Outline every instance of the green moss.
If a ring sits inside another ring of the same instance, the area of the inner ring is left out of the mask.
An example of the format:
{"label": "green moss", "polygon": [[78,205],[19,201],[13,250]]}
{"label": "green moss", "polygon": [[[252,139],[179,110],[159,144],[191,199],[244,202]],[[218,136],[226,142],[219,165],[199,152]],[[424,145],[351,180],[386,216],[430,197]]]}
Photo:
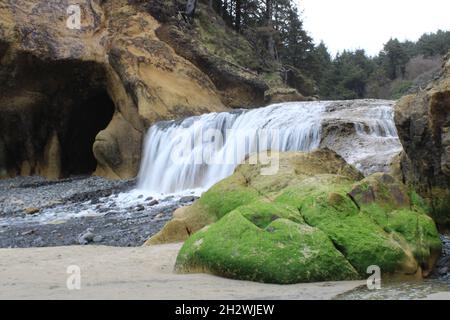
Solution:
{"label": "green moss", "polygon": [[202,207],[202,210],[206,211],[208,215],[217,220],[219,219],[229,212],[242,205],[248,204],[260,197],[260,194],[254,189],[246,187],[245,182],[241,176],[235,175],[223,180],[215,185],[205,193],[201,197],[198,202],[199,207]]}
{"label": "green moss", "polygon": [[197,11],[198,18],[195,20],[198,43],[206,53],[215,55],[233,64],[250,69],[256,69],[260,68],[260,60],[248,42],[244,37],[228,27],[227,27],[219,17],[209,11],[204,5],[200,4]]}
{"label": "green moss", "polygon": [[450,228],[450,190],[446,189],[437,188],[433,188],[431,191],[430,205],[431,209],[431,215],[438,225],[439,225],[446,229]]}
{"label": "green moss", "polygon": [[441,242],[439,238],[439,234],[436,228],[434,221],[428,216],[422,213],[403,209],[388,213],[386,221],[383,224],[387,226],[391,230],[397,232],[403,236],[412,248],[415,257],[420,264],[426,263],[432,254],[441,251]]}
{"label": "green moss", "polygon": [[411,201],[411,209],[415,211],[420,211],[429,214],[431,211],[431,209],[429,205],[426,201],[426,200],[422,198],[418,193],[413,190],[411,190],[409,194]]}
{"label": "green moss", "polygon": [[[276,219],[268,224],[266,228],[261,228],[250,221],[260,219],[251,216],[246,209],[242,215],[240,208],[227,215],[219,221],[197,233],[186,241],[179,254],[176,264],[176,269],[181,272],[192,271],[204,271],[218,275],[238,279],[281,284],[330,280],[358,279],[357,273],[340,252],[336,250],[329,238],[322,232],[315,228],[283,218]],[[285,214],[291,214],[288,209]]]}
{"label": "green moss", "polygon": [[[378,265],[385,272],[393,272],[401,268],[404,262],[408,259],[406,250],[397,242],[392,240],[388,233],[368,216],[360,213],[358,208],[352,200],[347,195],[348,185],[342,186],[325,186],[317,187],[307,195],[303,195],[296,201],[306,222],[310,225],[318,228],[327,234],[337,247],[361,275],[364,275],[368,266],[373,265]],[[276,200],[286,199],[286,193]],[[287,191],[295,194],[294,189]]]}
{"label": "green moss", "polygon": [[[371,265],[376,265],[380,267],[383,272],[392,273],[403,268],[404,263],[409,260],[408,253],[408,249],[403,247],[400,243],[394,240],[379,226],[366,216],[360,215],[350,216],[340,219],[323,220],[317,223],[317,227],[328,235],[349,261],[361,275],[366,274],[367,267]],[[305,219],[309,222],[309,217]]]}
{"label": "green moss", "polygon": [[276,220],[281,218],[286,219],[293,221],[297,223],[305,223],[301,215],[297,209],[288,205],[275,203],[267,202],[267,200],[260,200],[250,204],[238,208],[239,212],[252,223],[261,228],[265,228],[272,222]]}
{"label": "green moss", "polygon": [[391,96],[393,100],[397,100],[406,95],[413,85],[414,84],[412,81],[406,80],[397,80],[396,82],[395,80],[391,86]]}
{"label": "green moss", "polygon": [[177,270],[187,272],[202,271],[233,278],[266,282],[287,283],[352,279],[366,276],[367,266],[378,265],[384,273],[414,274],[419,270],[430,270],[441,247],[439,235],[432,219],[428,216],[426,203],[414,192],[408,192],[406,187],[391,176],[384,174],[377,174],[361,180],[352,168],[327,150],[308,154],[285,153],[280,158],[280,169],[276,175],[267,177],[260,176],[260,166],[240,165],[231,177],[216,185],[207,192],[189,209],[198,210],[197,216],[218,221],[196,233],[186,241],[177,259]]}

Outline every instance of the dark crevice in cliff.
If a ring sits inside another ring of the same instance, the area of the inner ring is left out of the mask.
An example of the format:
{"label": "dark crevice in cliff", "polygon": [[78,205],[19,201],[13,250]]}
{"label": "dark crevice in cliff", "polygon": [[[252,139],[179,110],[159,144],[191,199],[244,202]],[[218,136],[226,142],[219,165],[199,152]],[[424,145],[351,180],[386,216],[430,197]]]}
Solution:
{"label": "dark crevice in cliff", "polygon": [[92,150],[96,135],[108,125],[114,113],[115,107],[106,90],[106,75],[102,64],[77,60],[47,61],[25,53],[2,50],[0,54],[0,115],[0,177],[20,175],[41,175],[54,178],[83,174],[90,174],[95,170],[97,163]]}
{"label": "dark crevice in cliff", "polygon": [[95,171],[97,163],[92,150],[96,135],[108,125],[112,118],[114,111],[114,105],[107,93],[105,91],[95,92],[95,93],[81,104],[73,108],[71,113],[68,118],[67,130],[62,133],[62,141],[65,141],[61,146],[61,157],[62,171],[65,175],[76,174],[90,174]]}

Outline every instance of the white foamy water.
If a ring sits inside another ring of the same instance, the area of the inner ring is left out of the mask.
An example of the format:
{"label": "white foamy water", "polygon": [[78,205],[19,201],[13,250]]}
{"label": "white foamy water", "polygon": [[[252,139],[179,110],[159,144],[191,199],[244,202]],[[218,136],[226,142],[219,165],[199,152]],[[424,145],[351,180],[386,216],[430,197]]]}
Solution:
{"label": "white foamy water", "polygon": [[[180,192],[187,189],[207,189],[217,182],[232,174],[235,167],[244,160],[248,154],[264,151],[269,149],[285,151],[294,150],[308,151],[317,148],[320,142],[321,115],[325,107],[325,103],[313,102],[307,103],[288,103],[272,105],[264,108],[228,113],[212,113],[201,116],[188,118],[180,122],[165,122],[156,124],[150,129],[145,142],[142,165],[140,170],[138,187],[156,193],[169,193]],[[208,139],[208,133],[213,131],[220,132],[221,138],[216,140]],[[191,141],[186,144],[181,141],[187,138]],[[174,162],[174,154],[177,158]]]}
{"label": "white foamy water", "polygon": [[337,101],[323,114],[322,125],[327,127],[331,124],[338,125],[342,127],[349,124],[353,126],[355,130],[355,134],[348,134],[346,135],[329,133],[331,136],[322,136],[323,140],[322,145],[334,150],[339,154],[349,163],[354,165],[358,169],[366,175],[376,172],[384,172],[388,171],[390,162],[393,157],[402,151],[402,146],[399,140],[394,120],[394,102],[383,100],[357,100],[353,101]]}
{"label": "white foamy water", "polygon": [[[288,151],[311,151],[321,146],[323,126],[334,122],[338,126],[349,124],[355,128],[352,135],[334,137],[335,143],[330,147],[365,173],[370,173],[386,165],[395,153],[401,150],[393,118],[393,105],[392,101],[372,100],[349,101],[299,102],[281,103],[257,109],[218,113],[212,113],[177,121],[160,122],[151,127],[146,137],[137,187],[152,194],[162,194],[181,193],[195,189],[197,194],[232,174],[236,166],[250,154],[267,150]],[[371,156],[375,160],[371,164]],[[214,135],[218,132],[221,136]]]}

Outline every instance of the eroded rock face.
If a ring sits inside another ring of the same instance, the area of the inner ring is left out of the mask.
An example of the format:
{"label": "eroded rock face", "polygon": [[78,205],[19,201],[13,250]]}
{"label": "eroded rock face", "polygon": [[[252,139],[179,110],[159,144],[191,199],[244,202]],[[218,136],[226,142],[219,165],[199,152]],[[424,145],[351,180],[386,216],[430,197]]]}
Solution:
{"label": "eroded rock face", "polygon": [[106,78],[104,70],[97,62],[46,60],[9,48],[1,58],[2,62],[0,81],[0,138],[3,150],[0,165],[1,176],[28,175],[36,174],[55,179],[66,175],[92,173],[96,167],[96,161],[92,152],[92,145],[98,132],[106,127],[111,119],[115,108],[103,85]]}
{"label": "eroded rock face", "polygon": [[347,280],[366,277],[367,266],[378,265],[384,274],[418,277],[426,276],[433,266],[441,250],[439,235],[433,221],[427,214],[427,207],[419,196],[410,192],[406,186],[386,173],[378,173],[363,179],[362,175],[334,152],[325,149],[307,153],[280,153],[280,170],[273,176],[261,176],[259,165],[244,164],[238,167],[233,175],[215,185],[191,206],[177,211],[173,220],[169,222],[161,232],[150,239],[148,244],[186,240],[177,258],[176,269],[181,272],[206,272],[232,278],[273,283],[292,283],[318,281]]}
{"label": "eroded rock face", "polygon": [[[180,56],[165,42],[160,40],[155,32],[161,25],[149,13],[125,0],[113,0],[107,1],[85,0],[77,2],[82,12],[80,29],[71,29],[67,27],[69,0],[55,2],[26,0],[15,1],[10,0],[0,3],[0,120],[0,176],[11,176],[22,174],[39,174],[53,178],[68,174],[90,173],[94,171],[98,174],[114,178],[128,178],[136,175],[141,152],[141,138],[152,122],[225,109],[214,83],[192,63]],[[77,168],[75,164],[87,162],[81,168]]]}
{"label": "eroded rock face", "polygon": [[449,226],[450,222],[450,58],[449,54],[444,63],[440,78],[436,80],[425,89],[414,94],[403,97],[396,105],[395,119],[400,139],[403,145],[405,152],[402,157],[401,162],[404,179],[415,186],[424,197],[430,200],[433,215],[438,223]]}

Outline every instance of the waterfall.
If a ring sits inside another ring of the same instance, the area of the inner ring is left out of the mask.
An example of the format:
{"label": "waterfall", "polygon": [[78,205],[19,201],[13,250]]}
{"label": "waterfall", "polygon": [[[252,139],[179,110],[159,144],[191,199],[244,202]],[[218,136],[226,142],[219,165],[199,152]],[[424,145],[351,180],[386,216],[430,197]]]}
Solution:
{"label": "waterfall", "polygon": [[[248,154],[264,151],[269,149],[283,151],[309,151],[318,147],[320,143],[321,116],[326,104],[317,102],[299,103],[293,103],[276,104],[263,108],[250,110],[208,114],[179,121],[161,122],[152,126],[147,135],[144,146],[144,155],[139,176],[138,187],[156,193],[173,193],[188,189],[207,189],[217,182],[232,174],[235,167],[244,160]],[[221,141],[205,141],[205,137],[210,130],[217,130],[222,135]],[[205,158],[205,153],[209,153],[208,164],[196,160]],[[266,148],[260,144],[263,135],[267,136]],[[177,161],[173,161],[174,155],[179,156]],[[177,154],[182,145],[182,154]]]}
{"label": "waterfall", "polygon": [[354,119],[355,123],[356,132],[361,135],[365,135],[366,134],[374,136],[383,137],[392,137],[397,138],[398,136],[394,120],[393,122],[394,112],[392,106],[388,105],[380,105],[375,108],[371,107],[364,109],[365,114],[363,118],[358,122],[358,118]]}
{"label": "waterfall", "polygon": [[[236,166],[250,154],[267,150],[286,151],[310,151],[323,146],[333,149],[365,174],[384,170],[393,156],[401,150],[393,118],[393,105],[392,101],[370,100],[349,101],[299,102],[281,103],[262,108],[249,110],[238,110],[231,112],[213,113],[188,118],[178,121],[168,121],[156,123],[148,131],[144,144],[143,157],[138,180],[138,188],[156,194],[166,194],[196,189],[203,191],[232,174]],[[329,137],[322,137],[323,128],[330,124],[341,126],[349,124],[355,129],[347,134],[329,133]],[[325,138],[332,138],[327,146]]]}

